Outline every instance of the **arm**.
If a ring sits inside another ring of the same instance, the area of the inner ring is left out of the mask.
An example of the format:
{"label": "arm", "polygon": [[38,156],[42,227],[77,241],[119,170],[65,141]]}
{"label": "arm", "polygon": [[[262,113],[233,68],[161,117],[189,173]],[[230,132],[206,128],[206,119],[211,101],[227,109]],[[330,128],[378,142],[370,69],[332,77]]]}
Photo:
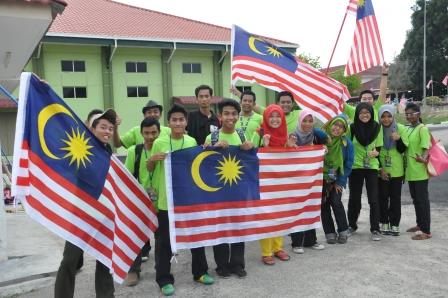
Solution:
{"label": "arm", "polygon": [[384,63],[382,67],[382,71],[380,85],[380,91],[378,99],[379,100],[377,101],[381,103],[380,105],[384,104],[386,100],[387,84],[389,68],[389,65],[386,63]]}
{"label": "arm", "polygon": [[344,174],[337,177],[336,184],[344,188],[346,187],[347,180],[349,175],[351,174],[352,168],[354,161],[354,148],[352,142],[348,139],[346,138],[347,145],[345,146],[343,151],[344,157]]}
{"label": "arm", "polygon": [[121,123],[121,118],[118,116],[117,115],[116,124],[114,127],[114,131],[113,140],[114,147],[118,148],[124,145],[122,143],[120,137],[118,130],[118,127]]}

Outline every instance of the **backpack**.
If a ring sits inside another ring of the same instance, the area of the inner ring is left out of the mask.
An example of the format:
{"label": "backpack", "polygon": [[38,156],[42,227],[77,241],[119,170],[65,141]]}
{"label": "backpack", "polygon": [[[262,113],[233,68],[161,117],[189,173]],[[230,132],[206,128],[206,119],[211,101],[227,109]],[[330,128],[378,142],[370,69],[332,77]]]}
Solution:
{"label": "backpack", "polygon": [[[211,134],[211,144],[212,146],[216,144],[218,142],[219,138],[219,130],[214,130]],[[241,141],[241,143],[244,143],[246,140],[244,132],[241,128],[237,128],[235,129],[238,134],[239,137]]]}
{"label": "backpack", "polygon": [[135,147],[135,158],[133,175],[139,182],[140,184],[139,175],[139,170],[141,157],[144,145],[145,144],[137,144]]}

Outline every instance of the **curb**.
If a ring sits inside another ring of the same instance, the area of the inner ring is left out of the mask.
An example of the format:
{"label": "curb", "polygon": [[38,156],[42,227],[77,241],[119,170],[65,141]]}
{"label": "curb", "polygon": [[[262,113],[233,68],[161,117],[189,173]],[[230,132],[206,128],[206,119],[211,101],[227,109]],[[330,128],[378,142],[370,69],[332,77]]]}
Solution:
{"label": "curb", "polygon": [[0,287],[0,297],[9,297],[26,293],[31,292],[36,290],[54,285],[55,279],[54,275],[51,277],[46,277],[33,280],[16,284],[11,285],[3,287]]}

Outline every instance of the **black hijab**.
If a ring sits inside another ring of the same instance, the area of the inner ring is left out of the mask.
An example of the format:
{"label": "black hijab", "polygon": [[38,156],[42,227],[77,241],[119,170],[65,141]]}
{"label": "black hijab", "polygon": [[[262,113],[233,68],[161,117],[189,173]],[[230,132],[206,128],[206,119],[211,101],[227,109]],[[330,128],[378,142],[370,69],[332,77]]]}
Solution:
{"label": "black hijab", "polygon": [[[350,125],[351,130],[351,134],[355,136],[358,142],[363,146],[367,146],[373,142],[376,138],[380,130],[380,126],[374,119],[374,109],[370,104],[362,102],[356,106],[354,121],[354,123]],[[361,122],[359,119],[359,114],[362,109],[367,109],[371,115],[371,119],[366,123]]]}

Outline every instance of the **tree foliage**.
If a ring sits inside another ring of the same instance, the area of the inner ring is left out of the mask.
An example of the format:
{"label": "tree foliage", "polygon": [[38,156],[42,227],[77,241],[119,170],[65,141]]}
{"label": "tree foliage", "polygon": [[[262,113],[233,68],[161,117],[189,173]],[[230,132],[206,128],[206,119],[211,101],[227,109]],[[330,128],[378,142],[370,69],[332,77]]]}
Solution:
{"label": "tree foliage", "polygon": [[[425,82],[429,81],[431,74],[435,82],[434,86],[434,94],[441,94],[445,87],[440,82],[444,77],[448,71],[448,10],[448,0],[429,0],[426,5],[426,42],[427,62]],[[411,17],[412,21],[412,29],[408,32],[404,46],[399,56],[399,61],[407,61],[414,66],[409,72],[413,86],[417,90],[422,90],[423,84],[423,55],[424,9],[424,0],[416,0],[416,4],[413,8],[414,12]]]}
{"label": "tree foliage", "polygon": [[344,69],[342,68],[330,74],[330,76],[334,79],[338,81],[346,86],[351,95],[353,95],[354,91],[355,91],[361,87],[362,83],[361,84],[361,79],[358,75],[344,76]]}
{"label": "tree foliage", "polygon": [[389,89],[393,91],[397,94],[400,91],[405,91],[413,88],[414,85],[412,79],[412,75],[416,63],[408,60],[399,60],[397,57],[394,62],[390,65],[389,70],[388,85]]}
{"label": "tree foliage", "polygon": [[301,61],[310,65],[317,69],[321,69],[320,58],[319,56],[315,57],[308,53],[302,53],[298,55],[298,57]]}

